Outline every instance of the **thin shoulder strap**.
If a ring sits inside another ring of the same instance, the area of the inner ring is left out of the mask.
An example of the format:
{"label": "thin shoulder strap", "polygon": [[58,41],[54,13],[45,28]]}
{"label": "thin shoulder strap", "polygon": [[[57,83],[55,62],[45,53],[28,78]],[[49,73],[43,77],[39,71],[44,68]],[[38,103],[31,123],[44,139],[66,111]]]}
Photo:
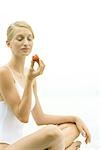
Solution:
{"label": "thin shoulder strap", "polygon": [[14,82],[15,84],[16,81],[15,76],[13,72],[10,67],[6,65],[5,68],[6,66],[12,75]]}

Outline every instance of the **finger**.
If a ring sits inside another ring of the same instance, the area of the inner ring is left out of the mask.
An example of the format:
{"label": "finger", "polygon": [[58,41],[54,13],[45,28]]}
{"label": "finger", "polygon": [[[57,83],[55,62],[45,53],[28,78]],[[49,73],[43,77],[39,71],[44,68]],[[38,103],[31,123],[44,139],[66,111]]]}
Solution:
{"label": "finger", "polygon": [[37,68],[37,71],[41,72],[40,73],[40,74],[43,73],[45,66],[41,65]]}
{"label": "finger", "polygon": [[32,73],[31,73],[33,78],[39,76],[40,75],[40,71],[38,69],[37,71],[33,70]]}
{"label": "finger", "polygon": [[85,142],[87,145],[90,141],[88,136],[85,140]]}
{"label": "finger", "polygon": [[33,68],[35,61],[31,61],[31,66],[29,67]]}
{"label": "finger", "polygon": [[41,60],[40,60],[43,66],[45,66],[44,62]]}
{"label": "finger", "polygon": [[85,137],[86,139],[85,140],[86,144],[90,142],[91,140],[91,136],[88,130],[86,130],[88,131],[84,133],[86,134]]}
{"label": "finger", "polygon": [[42,72],[39,66],[38,70],[34,71],[33,69],[32,75],[33,77],[40,76],[38,75],[42,74]]}
{"label": "finger", "polygon": [[38,73],[39,75],[43,74],[43,69],[41,68],[38,69]]}
{"label": "finger", "polygon": [[81,133],[83,137],[86,137],[86,132],[83,130]]}
{"label": "finger", "polygon": [[88,138],[91,139],[91,135],[88,129],[89,128],[85,128],[84,130]]}
{"label": "finger", "polygon": [[89,143],[91,142],[91,135],[87,135],[86,142]]}
{"label": "finger", "polygon": [[45,68],[45,64],[44,63],[40,58],[39,61],[40,66],[44,66]]}
{"label": "finger", "polygon": [[78,129],[81,134],[82,134],[83,129],[82,128],[81,126],[76,124]]}

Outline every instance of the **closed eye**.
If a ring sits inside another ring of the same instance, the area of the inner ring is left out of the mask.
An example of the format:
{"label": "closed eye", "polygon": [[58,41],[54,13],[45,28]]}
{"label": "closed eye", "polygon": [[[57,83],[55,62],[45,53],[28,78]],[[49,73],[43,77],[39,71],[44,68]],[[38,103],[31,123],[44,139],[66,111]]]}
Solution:
{"label": "closed eye", "polygon": [[29,36],[27,39],[30,41],[34,40],[33,39],[33,37]]}
{"label": "closed eye", "polygon": [[17,37],[18,42],[19,41],[21,41],[25,38],[22,36],[21,36]]}

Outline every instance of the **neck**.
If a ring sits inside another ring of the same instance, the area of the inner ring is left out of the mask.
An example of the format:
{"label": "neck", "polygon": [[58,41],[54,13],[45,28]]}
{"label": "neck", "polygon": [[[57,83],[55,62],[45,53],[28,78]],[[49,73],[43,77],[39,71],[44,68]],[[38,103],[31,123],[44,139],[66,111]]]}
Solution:
{"label": "neck", "polygon": [[21,74],[22,73],[23,75],[24,71],[24,67],[25,61],[25,56],[24,58],[12,57],[12,58],[9,62],[8,64],[12,69]]}

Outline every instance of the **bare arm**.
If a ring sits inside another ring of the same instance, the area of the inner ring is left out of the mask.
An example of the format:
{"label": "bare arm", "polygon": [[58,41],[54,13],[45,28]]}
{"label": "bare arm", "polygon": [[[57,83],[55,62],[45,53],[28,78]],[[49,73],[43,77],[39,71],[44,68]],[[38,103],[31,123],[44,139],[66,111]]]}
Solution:
{"label": "bare arm", "polygon": [[53,115],[45,114],[42,109],[41,107],[37,93],[37,89],[36,80],[33,87],[33,91],[36,103],[35,106],[32,111],[32,114],[37,124],[39,125],[54,124],[59,124],[71,122],[71,123],[75,123],[75,117],[73,116],[63,116]]}
{"label": "bare arm", "polygon": [[53,115],[45,114],[42,109],[37,95],[37,88],[36,83],[35,81],[33,88],[33,90],[36,102],[35,106],[32,111],[32,114],[35,120],[38,125],[54,124],[60,125],[58,124],[71,123],[77,124],[76,125],[79,130],[79,131],[82,135],[83,136],[85,137],[85,142],[87,143],[91,141],[91,135],[86,125],[85,124],[79,117],[75,116],[65,116]]}
{"label": "bare arm", "polygon": [[32,94],[32,87],[33,81],[35,78],[36,77],[42,73],[42,70],[43,68],[41,64],[41,60],[39,60],[39,66],[37,70],[34,70],[34,63],[35,62],[31,61],[31,65],[27,74],[26,79],[24,90],[23,94],[21,98],[20,97],[15,86],[15,84],[13,78],[11,74],[7,68],[8,67],[4,67],[0,68],[0,92],[3,98],[10,107],[13,112],[20,121],[24,122],[28,122],[31,106]]}
{"label": "bare arm", "polygon": [[7,68],[3,68],[1,69],[0,70],[0,91],[3,97],[3,98],[7,103],[10,107],[11,109],[19,120],[23,122],[27,122],[28,120],[31,106],[31,102],[32,86],[32,82],[28,81],[26,82],[22,98],[20,98],[15,86],[15,84],[12,78],[10,73]]}
{"label": "bare arm", "polygon": [[[35,106],[32,110],[32,114],[35,120],[38,125],[54,124],[56,124],[60,125],[58,124],[68,123],[72,123],[76,124],[76,125],[79,130],[79,131],[85,138],[86,143],[90,142],[91,138],[90,132],[89,131],[85,124],[79,117],[75,116],[63,116],[53,115],[45,114],[42,109],[39,101],[37,93],[37,90],[36,79],[33,86],[33,89],[35,100],[36,101]],[[44,64],[43,61],[42,63],[41,61],[43,67]],[[42,71],[43,73],[43,70]]]}

